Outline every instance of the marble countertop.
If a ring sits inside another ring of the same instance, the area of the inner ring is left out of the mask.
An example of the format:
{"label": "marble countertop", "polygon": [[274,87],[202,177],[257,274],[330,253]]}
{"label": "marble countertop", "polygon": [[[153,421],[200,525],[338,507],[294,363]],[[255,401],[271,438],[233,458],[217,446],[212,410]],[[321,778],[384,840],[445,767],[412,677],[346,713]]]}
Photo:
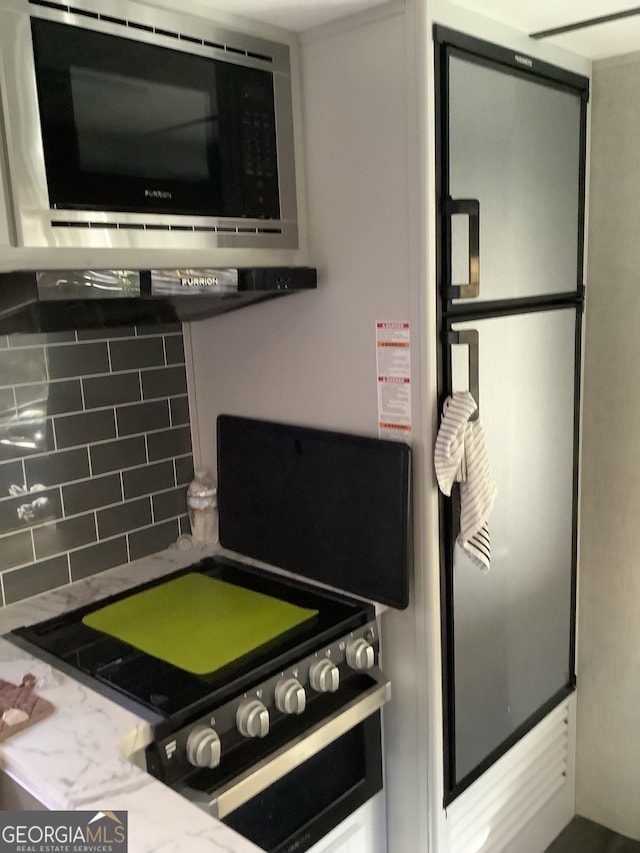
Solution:
{"label": "marble countertop", "polygon": [[[18,685],[26,673],[33,673],[37,680],[36,692],[56,706],[52,716],[0,742],[0,768],[50,810],[124,810],[128,811],[129,853],[249,853],[256,853],[258,848],[133,764],[132,756],[149,742],[150,734],[149,723],[4,639],[0,639],[0,677]],[[4,608],[0,610],[0,636],[19,626],[35,623],[187,566],[210,552],[168,550]]]}

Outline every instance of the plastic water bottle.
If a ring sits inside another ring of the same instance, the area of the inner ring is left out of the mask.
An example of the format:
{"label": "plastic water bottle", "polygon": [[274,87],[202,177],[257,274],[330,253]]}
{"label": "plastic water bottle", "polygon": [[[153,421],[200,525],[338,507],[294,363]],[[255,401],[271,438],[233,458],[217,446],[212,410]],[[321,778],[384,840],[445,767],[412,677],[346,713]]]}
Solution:
{"label": "plastic water bottle", "polygon": [[218,517],[217,492],[212,478],[208,472],[203,470],[197,472],[187,491],[187,505],[190,524],[193,538],[197,544],[210,545],[218,542]]}

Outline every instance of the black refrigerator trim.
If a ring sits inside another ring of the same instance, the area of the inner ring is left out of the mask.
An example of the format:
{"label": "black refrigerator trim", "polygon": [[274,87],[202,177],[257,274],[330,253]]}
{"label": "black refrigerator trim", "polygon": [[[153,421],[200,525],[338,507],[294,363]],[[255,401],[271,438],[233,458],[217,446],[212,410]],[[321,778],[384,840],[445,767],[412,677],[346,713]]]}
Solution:
{"label": "black refrigerator trim", "polygon": [[477,320],[490,317],[497,317],[544,311],[555,310],[569,306],[582,306],[584,302],[584,297],[582,293],[572,291],[568,293],[560,293],[545,297],[531,297],[508,300],[485,301],[475,304],[472,312],[470,304],[457,304],[444,306],[442,312],[442,320],[452,323],[464,321],[472,317]]}
{"label": "black refrigerator trim", "polygon": [[499,747],[494,750],[479,764],[450,791],[446,791],[442,802],[446,809],[455,799],[475,782],[539,723],[575,690],[575,678],[572,683],[561,689],[539,708],[516,729],[512,733]]}
{"label": "black refrigerator trim", "polygon": [[[583,281],[587,119],[589,80],[583,76],[500,46],[489,43],[436,24],[433,28],[435,72],[436,244],[437,319],[440,336],[437,367],[438,383],[437,428],[444,401],[451,392],[451,350],[448,339],[452,323],[517,314],[574,308],[576,315],[575,346],[573,496],[572,518],[571,629],[569,648],[569,676],[567,684],[526,720],[497,748],[461,780],[456,781],[455,740],[455,684],[454,657],[455,615],[453,611],[453,550],[451,546],[456,534],[452,500],[441,495],[439,516],[441,581],[440,588],[442,657],[444,780],[444,807],[449,805],[575,689],[576,615],[577,585],[577,535],[580,388],[584,285]],[[519,77],[537,80],[542,84],[579,95],[581,103],[579,148],[580,152],[578,230],[576,268],[577,272],[576,291],[509,300],[455,303],[450,289],[451,275],[451,219],[445,214],[449,201],[449,134],[447,109],[449,88],[448,62],[451,55]]]}
{"label": "black refrigerator trim", "polygon": [[554,87],[573,91],[577,90],[583,99],[588,100],[589,92],[589,81],[587,77],[543,61],[525,53],[491,43],[435,23],[433,28],[434,40],[437,48],[441,46],[447,48],[457,49],[464,54],[465,59],[489,66],[496,64],[503,66],[503,70],[509,69],[513,72],[528,79],[533,75],[542,78]]}

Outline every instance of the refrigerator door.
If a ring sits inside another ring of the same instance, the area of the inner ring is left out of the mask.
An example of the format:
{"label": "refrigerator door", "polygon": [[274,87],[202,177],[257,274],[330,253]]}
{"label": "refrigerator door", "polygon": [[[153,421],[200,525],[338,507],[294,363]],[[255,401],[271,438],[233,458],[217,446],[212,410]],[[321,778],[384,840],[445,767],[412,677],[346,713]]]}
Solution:
{"label": "refrigerator door", "polygon": [[[457,543],[452,547],[445,567],[448,615],[446,656],[450,689],[448,705],[450,791],[487,765],[550,703],[573,685],[575,598],[574,588],[576,487],[576,349],[579,326],[576,307],[503,316],[453,324],[452,331],[477,330],[477,364],[474,353],[471,385],[478,381],[479,415],[498,492],[489,521],[492,566],[485,572],[470,561]],[[469,390],[469,345],[450,346],[453,391]],[[450,500],[447,511],[452,543],[458,531],[459,508]],[[474,342],[474,335],[461,338]]]}
{"label": "refrigerator door", "polygon": [[582,196],[581,148],[584,143],[582,92],[530,75],[478,60],[452,48],[446,54],[445,76],[448,81],[448,103],[443,104],[449,147],[444,153],[444,194],[442,203],[446,294],[457,305],[502,300],[549,296],[580,291]]}

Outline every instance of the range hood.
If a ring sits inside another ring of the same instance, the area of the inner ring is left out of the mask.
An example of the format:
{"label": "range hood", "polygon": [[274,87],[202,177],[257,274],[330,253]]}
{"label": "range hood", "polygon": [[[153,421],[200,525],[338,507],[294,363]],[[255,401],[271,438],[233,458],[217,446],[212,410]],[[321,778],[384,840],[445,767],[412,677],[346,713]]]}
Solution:
{"label": "range hood", "polygon": [[23,332],[44,332],[79,329],[192,321],[228,312],[247,305],[317,287],[317,271],[308,267],[238,267],[176,270],[91,270],[19,271],[0,274],[0,334]]}

